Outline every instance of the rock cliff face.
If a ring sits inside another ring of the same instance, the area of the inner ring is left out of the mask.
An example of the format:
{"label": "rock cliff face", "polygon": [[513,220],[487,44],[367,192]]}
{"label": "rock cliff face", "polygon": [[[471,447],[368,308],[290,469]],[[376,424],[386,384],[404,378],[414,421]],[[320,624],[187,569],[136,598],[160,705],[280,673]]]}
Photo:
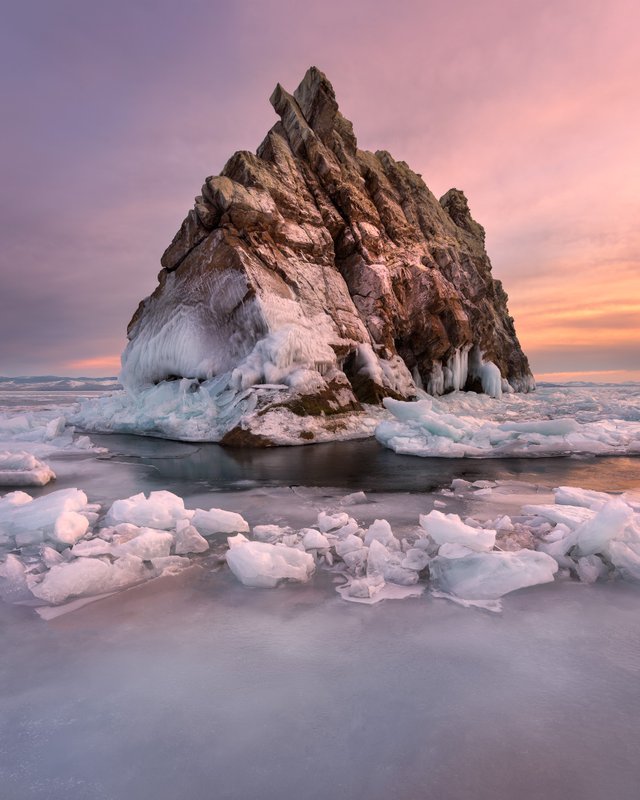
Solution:
{"label": "rock cliff face", "polygon": [[279,118],[255,153],[234,153],[219,176],[207,178],[195,203],[161,260],[158,288],[140,304],[129,326],[121,380],[132,393],[175,378],[189,378],[189,386],[222,385],[229,396],[253,396],[242,419],[220,433],[229,443],[269,443],[269,437],[247,422],[247,414],[260,417],[262,430],[269,415],[281,408],[298,417],[317,417],[325,428],[361,410],[363,403],[379,404],[384,397],[411,399],[419,387],[435,395],[458,389],[472,389],[498,396],[503,391],[530,391],[535,385],[506,306],[507,297],[500,282],[492,278],[482,227],[472,219],[464,193],[452,188],[438,202],[419,175],[384,151],[359,151],[351,123],[340,113],[332,86],[322,72],[312,66],[292,96],[278,84],[270,99]]}

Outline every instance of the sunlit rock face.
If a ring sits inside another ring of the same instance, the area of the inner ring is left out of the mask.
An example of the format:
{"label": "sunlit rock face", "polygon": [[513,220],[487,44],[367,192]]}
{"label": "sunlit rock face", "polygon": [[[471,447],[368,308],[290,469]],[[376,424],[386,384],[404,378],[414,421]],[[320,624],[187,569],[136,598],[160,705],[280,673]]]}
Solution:
{"label": "sunlit rock face", "polygon": [[[435,395],[458,389],[473,389],[497,396],[503,391],[530,391],[535,384],[507,309],[507,294],[493,277],[484,244],[484,229],[472,219],[464,193],[452,188],[438,202],[419,175],[384,151],[359,151],[351,123],[340,113],[332,86],[322,72],[312,66],[292,96],[279,84],[270,99],[279,118],[255,153],[242,151],[233,155],[219,176],[207,178],[195,203],[163,257],[158,288],[140,304],[129,326],[121,380],[132,393],[177,377],[206,382],[218,377],[232,393],[254,392],[256,398],[250,409],[263,417],[276,408],[322,418],[359,412],[362,403],[379,404],[384,397],[411,399],[420,387]],[[236,430],[230,434],[240,444],[243,437]]]}

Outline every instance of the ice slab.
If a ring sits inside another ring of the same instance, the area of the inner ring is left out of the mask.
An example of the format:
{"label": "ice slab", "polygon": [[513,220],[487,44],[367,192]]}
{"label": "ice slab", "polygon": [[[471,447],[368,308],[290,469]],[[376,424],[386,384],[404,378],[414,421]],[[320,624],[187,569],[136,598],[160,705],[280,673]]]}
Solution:
{"label": "ice slab", "polygon": [[129,523],[138,526],[167,530],[171,530],[175,528],[177,521],[187,518],[183,499],[168,491],[152,491],[148,498],[142,493],[120,500],[116,500],[109,509],[105,518],[105,525],[116,525],[120,523]]}
{"label": "ice slab", "polygon": [[181,520],[177,523],[175,535],[175,554],[182,555],[189,553],[201,553],[209,550],[209,543],[188,520]]}
{"label": "ice slab", "polygon": [[44,486],[56,477],[50,466],[30,453],[23,451],[12,452],[3,450],[0,454],[0,486]]}
{"label": "ice slab", "polygon": [[104,593],[123,588],[145,580],[148,576],[142,560],[134,555],[128,555],[117,560],[112,564],[96,558],[78,558],[72,561],[54,566],[47,572],[39,583],[33,583],[30,588],[33,595],[37,598],[53,605],[61,604],[72,598]]}
{"label": "ice slab", "polygon": [[497,599],[508,593],[521,588],[552,582],[558,569],[557,562],[547,554],[530,550],[521,550],[514,552],[499,552],[475,553],[452,559],[438,556],[430,563],[430,570],[435,586],[441,591],[469,600],[490,600]]}
{"label": "ice slab", "polygon": [[249,531],[249,526],[246,520],[238,513],[216,508],[212,508],[207,511],[200,509],[196,510],[191,519],[191,523],[198,531],[202,536],[212,536],[218,534],[241,533],[245,533]]}
{"label": "ice slab", "polygon": [[229,550],[226,557],[228,565],[236,577],[246,586],[257,588],[273,588],[282,580],[305,582],[310,578],[315,569],[315,562],[310,554],[297,549],[261,542],[248,540],[240,533],[237,537],[229,537]]}
{"label": "ice slab", "polygon": [[464,545],[470,549],[479,552],[492,550],[495,544],[496,530],[488,530],[471,527],[463,522],[457,514],[445,514],[435,509],[426,515],[420,515],[420,525],[435,542],[440,545],[447,543]]}
{"label": "ice slab", "polygon": [[9,543],[11,539],[18,540],[18,546],[23,546],[29,543],[36,543],[45,539],[61,544],[73,544],[87,532],[89,523],[82,513],[90,510],[86,494],[79,489],[71,488],[56,491],[44,496],[34,499],[24,492],[13,492],[0,499],[0,545]]}

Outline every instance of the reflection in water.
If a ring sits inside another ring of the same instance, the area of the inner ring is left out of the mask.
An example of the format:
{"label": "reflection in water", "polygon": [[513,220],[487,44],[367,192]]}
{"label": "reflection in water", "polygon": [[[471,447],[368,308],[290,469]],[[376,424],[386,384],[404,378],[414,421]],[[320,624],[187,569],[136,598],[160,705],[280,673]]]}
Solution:
{"label": "reflection in water", "polygon": [[292,485],[341,487],[350,490],[423,492],[449,485],[453,478],[526,481],[551,487],[568,484],[594,489],[613,491],[640,486],[640,457],[578,457],[493,459],[437,459],[397,455],[372,440],[327,443],[304,447],[283,447],[263,449],[224,448],[215,444],[190,444],[132,436],[92,436],[96,443],[106,447],[118,458],[152,467],[151,481],[175,484],[195,481],[213,488],[245,488],[249,485],[285,486]]}

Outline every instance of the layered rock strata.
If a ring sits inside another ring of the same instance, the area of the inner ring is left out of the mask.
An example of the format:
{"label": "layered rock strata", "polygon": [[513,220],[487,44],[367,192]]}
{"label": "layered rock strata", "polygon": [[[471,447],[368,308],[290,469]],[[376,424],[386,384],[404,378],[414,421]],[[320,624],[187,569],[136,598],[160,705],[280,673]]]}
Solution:
{"label": "layered rock strata", "polygon": [[384,151],[360,151],[350,122],[340,113],[332,86],[322,72],[312,66],[292,96],[279,84],[270,99],[279,118],[255,153],[235,152],[219,176],[207,178],[195,203],[161,260],[158,288],[140,304],[129,325],[121,379],[128,391],[135,394],[168,380],[188,379],[192,392],[216,384],[215,395],[252,397],[241,420],[235,416],[217,437],[231,443],[270,443],[268,434],[252,439],[248,413],[264,417],[283,409],[297,417],[316,417],[322,423],[361,412],[362,404],[380,404],[383,398],[410,399],[421,389],[436,395],[459,389],[483,391],[498,397],[503,391],[529,391],[535,387],[527,359],[520,347],[501,282],[492,278],[483,227],[472,219],[465,194],[452,188],[438,201],[419,175]]}

